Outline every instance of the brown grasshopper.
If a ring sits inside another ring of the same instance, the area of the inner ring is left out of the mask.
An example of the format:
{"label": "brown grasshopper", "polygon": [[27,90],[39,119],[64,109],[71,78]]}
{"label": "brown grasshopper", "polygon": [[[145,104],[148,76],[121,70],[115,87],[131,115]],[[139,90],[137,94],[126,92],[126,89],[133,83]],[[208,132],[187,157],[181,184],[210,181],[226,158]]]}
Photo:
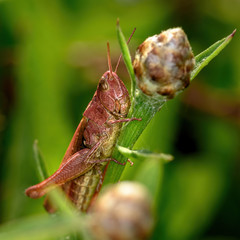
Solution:
{"label": "brown grasshopper", "polygon": [[[102,184],[103,178],[103,173],[106,166],[110,160],[122,165],[127,164],[119,162],[115,159],[111,158],[112,153],[118,137],[120,133],[123,122],[127,122],[135,120],[142,120],[135,118],[126,118],[130,107],[130,100],[128,91],[124,84],[116,73],[121,56],[113,73],[110,57],[110,49],[108,43],[108,62],[109,70],[104,73],[100,80],[96,91],[91,101],[88,105],[69,145],[60,166],[56,172],[45,180],[38,184],[30,187],[25,191],[26,195],[32,198],[37,198],[41,197],[57,186],[61,186],[63,190],[80,211],[85,211],[87,210],[94,195],[98,193]],[[50,212],[55,210],[47,200],[44,207]],[[135,30],[129,39],[130,40]]]}

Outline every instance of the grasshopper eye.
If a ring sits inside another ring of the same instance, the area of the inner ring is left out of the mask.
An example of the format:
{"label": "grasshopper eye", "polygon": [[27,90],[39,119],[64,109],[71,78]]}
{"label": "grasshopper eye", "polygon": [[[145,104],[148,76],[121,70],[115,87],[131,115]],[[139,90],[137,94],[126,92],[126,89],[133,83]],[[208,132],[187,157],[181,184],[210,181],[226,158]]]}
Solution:
{"label": "grasshopper eye", "polygon": [[100,90],[104,91],[108,90],[109,86],[107,82],[104,78],[102,78],[99,83],[99,86]]}

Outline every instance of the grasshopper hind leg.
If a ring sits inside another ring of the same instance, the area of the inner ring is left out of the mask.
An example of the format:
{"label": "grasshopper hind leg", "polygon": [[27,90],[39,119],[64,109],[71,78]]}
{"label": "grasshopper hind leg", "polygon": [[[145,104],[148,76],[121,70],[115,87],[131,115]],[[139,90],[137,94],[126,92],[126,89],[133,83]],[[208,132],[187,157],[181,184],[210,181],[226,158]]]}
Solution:
{"label": "grasshopper hind leg", "polygon": [[61,185],[83,174],[90,169],[93,165],[93,164],[85,160],[91,158],[92,149],[89,149],[85,148],[72,155],[67,161],[62,164],[56,172],[45,180],[38,184],[30,187],[25,191],[26,195],[30,197],[31,198],[37,198],[41,197],[51,190],[57,186]]}

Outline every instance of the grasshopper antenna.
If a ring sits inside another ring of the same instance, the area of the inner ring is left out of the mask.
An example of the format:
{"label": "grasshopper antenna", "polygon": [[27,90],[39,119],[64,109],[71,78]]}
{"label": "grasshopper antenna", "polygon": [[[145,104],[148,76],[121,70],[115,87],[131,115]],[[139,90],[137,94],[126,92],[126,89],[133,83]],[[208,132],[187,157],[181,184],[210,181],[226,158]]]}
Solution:
{"label": "grasshopper antenna", "polygon": [[[114,72],[116,73],[119,65],[122,57],[122,53],[121,53],[118,60],[116,67]],[[129,38],[127,42],[127,45],[129,43],[133,35],[136,30],[136,29],[135,27]]]}
{"label": "grasshopper antenna", "polygon": [[112,75],[112,67],[110,55],[110,49],[109,42],[107,42],[107,51],[108,65],[110,73],[111,77]]}

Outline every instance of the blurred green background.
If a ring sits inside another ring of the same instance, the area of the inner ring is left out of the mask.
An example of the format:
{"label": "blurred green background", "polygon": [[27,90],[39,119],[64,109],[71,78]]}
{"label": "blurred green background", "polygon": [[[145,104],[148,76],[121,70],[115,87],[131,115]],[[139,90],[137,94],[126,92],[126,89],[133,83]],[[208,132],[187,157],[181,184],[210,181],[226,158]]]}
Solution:
{"label": "blurred green background", "polygon": [[[116,35],[116,19],[120,18],[121,27],[126,37],[130,36],[134,27],[138,28],[129,46],[133,57],[136,47],[149,36],[159,33],[163,30],[173,27],[181,26],[187,34],[195,54],[199,53],[218,40],[228,35],[240,25],[240,0],[205,0],[199,1],[177,0],[168,1],[146,0],[85,1],[81,0],[1,0],[0,5],[0,180],[0,223],[43,212],[42,199],[32,200],[24,196],[24,189],[38,182],[34,164],[32,147],[34,139],[38,139],[40,148],[47,162],[50,173],[57,169],[85,108],[92,97],[99,79],[107,69],[106,42],[110,41],[112,62],[115,67],[120,51]],[[187,90],[175,99],[168,102],[155,117],[134,148],[143,148],[158,152],[166,152],[174,155],[176,160],[166,165],[160,193],[155,204],[156,224],[152,239],[180,240],[193,239],[215,240],[232,239],[240,239],[240,115],[240,65],[239,56],[240,50],[239,31],[228,47],[206,68],[198,76]],[[129,87],[129,77],[122,62],[117,73]],[[134,174],[149,175],[149,169],[143,168]],[[131,170],[127,169],[123,178],[128,180],[129,172],[134,171],[134,166]]]}

